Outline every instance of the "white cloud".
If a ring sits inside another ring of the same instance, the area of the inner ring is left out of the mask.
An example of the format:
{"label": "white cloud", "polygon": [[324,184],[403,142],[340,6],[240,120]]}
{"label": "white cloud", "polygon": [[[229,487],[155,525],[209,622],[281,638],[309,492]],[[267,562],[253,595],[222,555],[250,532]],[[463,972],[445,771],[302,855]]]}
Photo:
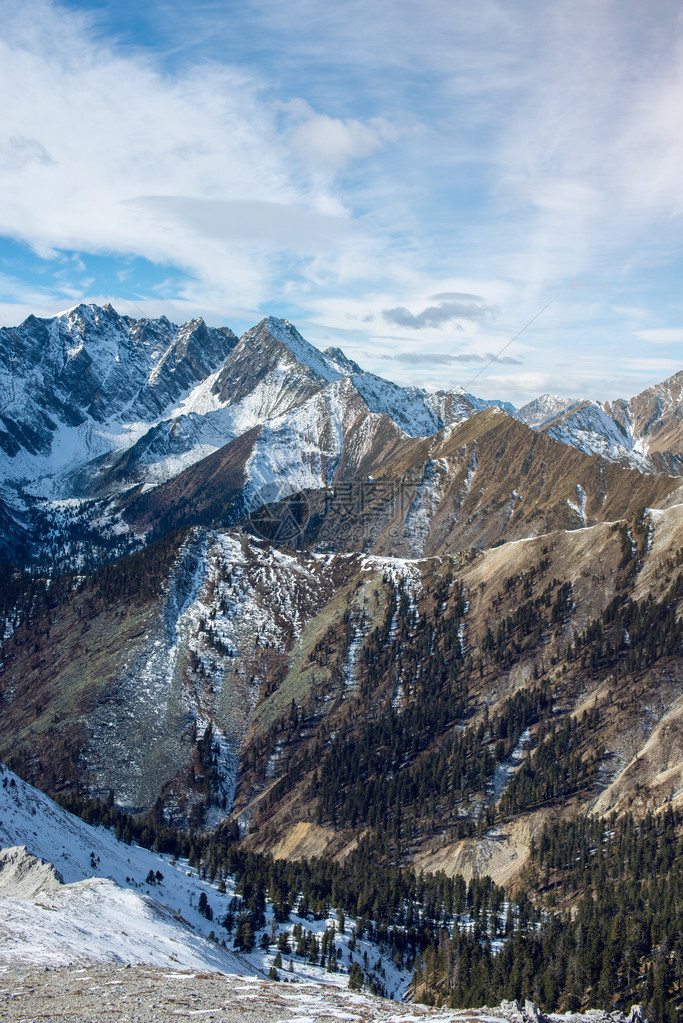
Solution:
{"label": "white cloud", "polygon": [[683,326],[676,328],[656,328],[639,330],[635,332],[636,336],[650,343],[657,345],[683,344]]}
{"label": "white cloud", "polygon": [[220,239],[230,242],[247,242],[251,245],[305,253],[324,252],[357,239],[360,231],[346,218],[312,211],[290,204],[253,200],[233,200],[213,199],[184,196],[142,196],[124,201],[132,210],[147,212],[156,220],[168,223],[174,222],[202,236]]}
{"label": "white cloud", "polygon": [[[475,300],[459,298],[455,300],[440,301],[438,305],[429,306],[416,314],[403,306],[382,310],[383,318],[389,323],[398,327],[406,327],[413,330],[421,330],[431,327],[439,327],[444,324],[462,320],[469,321],[481,321],[490,316],[495,310],[480,300]],[[455,329],[463,329],[460,323],[456,322]]]}
{"label": "white cloud", "polygon": [[[396,131],[388,122],[378,118],[366,123],[353,119],[344,119],[313,112],[305,103],[306,116],[291,131],[290,140],[294,149],[303,160],[334,170],[341,169],[353,160],[365,157],[383,146],[389,140],[396,139]],[[297,108],[301,109],[302,105],[297,103]]]}
{"label": "white cloud", "polygon": [[0,156],[0,167],[12,171],[19,171],[31,163],[47,165],[54,163],[54,161],[43,145],[36,139],[28,139],[21,135],[17,135],[7,139],[4,144]]}
{"label": "white cloud", "polygon": [[[209,305],[221,291],[229,304],[237,292],[246,305],[256,306],[267,294],[273,274],[272,259],[293,248],[305,254],[324,254],[349,236],[350,223],[341,203],[318,184],[314,195],[307,180],[292,173],[293,155],[288,131],[278,125],[279,105],[264,100],[260,80],[235,69],[213,63],[193,64],[171,77],[140,56],[120,53],[94,40],[86,20],[40,0],[27,4],[20,14],[9,0],[2,0],[0,14],[5,17],[0,50],[0,90],[4,98],[0,148],[0,233],[26,242],[45,258],[58,250],[137,256],[182,268],[204,291]],[[330,164],[344,164],[381,143],[381,126],[367,127],[359,121],[342,122],[318,115],[308,106],[309,118],[299,128],[319,138],[319,151]]]}
{"label": "white cloud", "polygon": [[[642,268],[668,267],[683,258],[680,229],[683,171],[683,37],[678,3],[668,0],[647,7],[632,0],[563,0],[545,7],[532,0],[465,2],[389,0],[380,7],[358,0],[341,5],[319,0],[219,3],[148,3],[165,43],[126,50],[86,16],[42,0],[1,0],[0,85],[4,99],[0,138],[0,233],[27,243],[48,259],[60,250],[82,254],[72,273],[90,273],[89,254],[139,256],[169,268],[174,286],[141,300],[146,311],[185,310],[221,318],[287,303],[322,335],[348,337],[360,362],[381,371],[391,360],[406,382],[432,379],[434,371],[415,362],[415,332],[441,367],[440,385],[457,380],[458,355],[494,353],[553,296],[553,309],[505,354],[524,359],[525,375],[495,365],[481,380],[506,395],[532,386],[532,371],[551,390],[564,390],[569,378],[593,395],[614,384],[613,355],[622,344],[679,343],[680,336],[641,330],[648,322],[677,322],[678,314],[654,314],[637,286]],[[37,308],[75,287],[68,273],[60,294],[57,275],[68,271],[55,260],[53,288],[34,289]],[[467,306],[499,309],[495,318],[466,317]],[[590,357],[602,345],[607,357],[598,365]],[[174,59],[160,52],[174,35]],[[383,310],[394,310],[389,340]],[[24,306],[19,291],[6,300]],[[225,52],[243,65],[225,65]]]}

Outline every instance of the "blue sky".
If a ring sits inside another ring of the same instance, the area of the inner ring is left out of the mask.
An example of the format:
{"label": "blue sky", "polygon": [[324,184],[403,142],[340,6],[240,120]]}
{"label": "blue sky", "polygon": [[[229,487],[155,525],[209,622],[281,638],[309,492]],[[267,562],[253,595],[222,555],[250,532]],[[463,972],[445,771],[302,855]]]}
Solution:
{"label": "blue sky", "polygon": [[[574,397],[610,398],[630,394],[683,368],[683,18],[679,3],[593,0],[481,3],[402,0],[186,2],[0,2],[3,29],[0,41],[0,322],[14,325],[32,311],[47,316],[81,301],[111,301],[121,312],[228,323],[237,333],[269,314],[289,317],[315,345],[338,344],[363,366],[400,382],[435,387],[473,384],[474,391],[520,403],[546,390]],[[504,345],[542,309],[541,315],[503,352]]]}

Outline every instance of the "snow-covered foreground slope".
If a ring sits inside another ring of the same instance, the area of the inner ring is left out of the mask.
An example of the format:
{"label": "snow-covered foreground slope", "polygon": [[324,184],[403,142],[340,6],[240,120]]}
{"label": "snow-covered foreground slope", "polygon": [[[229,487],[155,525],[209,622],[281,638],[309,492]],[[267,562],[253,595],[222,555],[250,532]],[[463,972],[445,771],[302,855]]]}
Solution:
{"label": "snow-covered foreground slope", "polygon": [[0,896],[0,961],[14,963],[18,961],[39,965],[83,964],[93,962],[145,963],[157,966],[176,965],[193,969],[209,969],[252,976],[256,971],[234,954],[211,941],[185,924],[173,911],[162,903],[104,879],[88,879],[64,886],[58,891],[38,894],[34,899]]}
{"label": "snow-covered foreground slope", "polygon": [[[11,885],[1,883],[5,871],[0,871],[0,960],[8,963],[59,964],[89,961],[147,963],[163,966],[173,963],[191,968],[206,968],[245,975],[256,975],[256,968],[246,960],[208,939],[208,922],[196,908],[202,890],[216,898],[215,890],[184,865],[144,849],[118,841],[109,830],[93,827],[66,812],[54,802],[0,765],[0,843],[4,848],[22,846],[40,860],[53,864],[65,883],[57,887],[49,883],[32,898],[11,896]],[[153,884],[145,883],[150,872],[163,874],[163,879]]]}
{"label": "snow-covered foreground slope", "polygon": [[[234,879],[227,877],[223,894],[186,863],[119,840],[107,829],[92,826],[72,815],[0,764],[0,847],[13,851],[0,855],[0,964],[11,966],[86,964],[91,962],[134,963],[213,970],[253,977],[266,974],[276,959],[278,936],[287,931],[291,947],[297,945],[291,934],[297,924],[320,939],[325,931],[339,925],[337,915],[315,920],[291,914],[287,923],[276,923],[271,904],[267,903],[265,927],[257,934],[253,952],[239,955],[231,950],[232,939],[220,923],[236,893]],[[366,972],[393,997],[402,998],[410,980],[412,963],[399,968],[383,948],[365,937],[353,939],[355,922],[347,919],[344,932],[336,935],[339,969],[336,974],[299,957],[282,953],[284,977],[292,981],[317,981],[346,989],[351,961],[366,962]],[[200,894],[204,893],[213,912],[213,921],[198,912]],[[53,864],[65,885],[55,883],[54,874],[43,864]],[[260,948],[260,935],[268,932],[270,949]],[[16,864],[8,879],[7,861]],[[32,887],[32,874],[42,882]],[[151,872],[157,880],[148,882]]]}
{"label": "snow-covered foreground slope", "polygon": [[[214,918],[234,895],[234,885],[228,877],[223,895],[183,863],[117,840],[110,831],[93,827],[69,814],[0,764],[0,882],[0,1017],[14,1019],[61,1018],[98,1023],[115,1015],[123,1021],[189,1019],[199,1015],[239,1023],[251,1019],[260,1023],[314,1023],[321,1019],[405,1023],[437,1016],[448,1023],[539,1023],[544,1019],[532,1004],[504,1003],[494,1009],[435,1010],[415,1005],[400,1005],[348,990],[348,965],[355,956],[395,1000],[404,996],[410,972],[398,968],[384,948],[363,938],[353,940],[355,921],[346,920],[344,932],[336,934],[339,970],[333,974],[285,952],[276,984],[259,977],[274,964],[278,927],[268,904],[266,925],[272,948],[239,956],[207,935],[208,928],[223,930]],[[548,1019],[593,1023],[625,1023],[626,1016],[592,1010],[583,1015],[552,1016]],[[319,936],[337,922],[337,917],[314,921],[294,915],[278,930],[289,934],[298,923]],[[200,915],[196,907],[202,891],[215,909],[213,924]],[[56,865],[65,883],[35,857]],[[153,885],[145,880],[151,872],[159,872]],[[630,1023],[643,1019],[631,1012]]]}

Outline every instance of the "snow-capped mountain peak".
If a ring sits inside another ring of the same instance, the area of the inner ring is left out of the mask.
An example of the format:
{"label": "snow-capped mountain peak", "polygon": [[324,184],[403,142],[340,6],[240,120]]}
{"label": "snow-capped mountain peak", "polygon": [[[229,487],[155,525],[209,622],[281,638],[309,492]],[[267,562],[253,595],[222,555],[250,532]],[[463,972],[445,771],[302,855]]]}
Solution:
{"label": "snow-capped mountain peak", "polygon": [[576,408],[581,404],[579,400],[563,398],[549,393],[545,393],[521,407],[514,413],[517,418],[533,429],[538,429],[553,421],[562,415]]}
{"label": "snow-capped mountain peak", "polygon": [[244,338],[255,337],[264,331],[282,345],[286,347],[297,362],[302,366],[306,366],[319,377],[329,383],[345,374],[334,365],[332,360],[327,358],[323,353],[304,338],[290,321],[270,316],[266,318],[251,331],[247,332]]}
{"label": "snow-capped mountain peak", "polygon": [[59,316],[45,319],[30,316],[17,328],[0,328],[0,391],[6,396],[0,416],[0,447],[4,454],[3,476],[7,479],[34,479],[78,464],[133,441],[197,384],[221,366],[238,340],[227,328],[210,329],[199,319],[179,328],[164,317],[155,320],[121,317],[111,306],[79,305]]}
{"label": "snow-capped mountain peak", "polygon": [[363,372],[362,368],[354,361],[346,356],[344,352],[338,347],[328,347],[323,353],[327,360],[341,373],[345,375],[351,375]]}
{"label": "snow-capped mountain peak", "polygon": [[[17,328],[0,328],[0,392],[8,396],[0,415],[0,464],[5,481],[29,488],[33,496],[71,497],[109,494],[129,484],[158,485],[252,430],[296,412],[287,422],[295,465],[316,464],[314,476],[327,478],[346,446],[349,428],[365,417],[387,416],[404,436],[425,437],[494,407],[569,445],[646,471],[683,472],[683,444],[681,440],[683,372],[629,400],[598,404],[545,394],[517,410],[508,401],[481,399],[461,386],[437,392],[399,385],[362,370],[338,348],[317,349],[288,320],[269,315],[238,338],[228,327],[210,328],[200,316],[178,327],[166,318],[136,320],[119,314],[113,307],[80,304],[52,319],[29,318]],[[346,379],[352,388],[331,392],[327,401],[323,393]],[[380,427],[368,418],[365,443]],[[281,433],[282,423],[263,434]]]}
{"label": "snow-capped mountain peak", "polygon": [[462,385],[457,385],[444,393],[451,396],[455,399],[463,399],[476,411],[482,411],[487,408],[496,407],[509,414],[515,413],[515,406],[509,402],[498,399],[486,399],[480,398],[469,392]]}

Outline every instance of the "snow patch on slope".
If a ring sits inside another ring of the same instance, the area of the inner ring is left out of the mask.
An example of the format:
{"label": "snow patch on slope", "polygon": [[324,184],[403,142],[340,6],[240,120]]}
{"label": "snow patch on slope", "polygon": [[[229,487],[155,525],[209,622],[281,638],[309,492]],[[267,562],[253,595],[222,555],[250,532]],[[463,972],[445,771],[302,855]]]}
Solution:
{"label": "snow patch on slope", "polygon": [[[274,502],[284,497],[310,489],[320,489],[332,484],[344,450],[345,436],[350,428],[363,413],[356,390],[346,378],[334,383],[286,414],[270,420],[263,425],[245,468],[249,482],[245,490],[245,496],[250,506]],[[355,458],[362,457],[362,443],[355,452]]]}
{"label": "snow patch on slope", "polygon": [[332,595],[327,560],[305,555],[293,557],[276,548],[242,537],[196,530],[180,549],[160,613],[148,626],[143,644],[122,666],[112,694],[95,712],[87,759],[90,788],[105,796],[111,787],[119,804],[131,809],[154,805],[160,783],[185,773],[201,742],[206,773],[198,789],[181,785],[177,797],[170,793],[166,803],[171,818],[186,820],[193,808],[203,816],[197,823],[213,828],[230,810],[234,797],[240,751],[249,719],[274,652],[287,650],[321,601]]}
{"label": "snow patch on slope", "polygon": [[424,555],[431,524],[442,500],[449,476],[449,465],[446,458],[426,462],[422,479],[411,503],[405,521],[404,533],[411,549],[407,552],[415,556]]}
{"label": "snow patch on slope", "polygon": [[577,515],[581,521],[584,528],[587,526],[586,511],[586,503],[587,497],[585,489],[580,485],[576,485],[577,502],[575,503],[567,499],[567,504]]}
{"label": "snow patch on slope", "polygon": [[598,454],[610,461],[624,463],[643,472],[652,472],[652,460],[632,433],[633,425],[626,416],[619,422],[596,402],[586,402],[573,409],[548,425],[541,427],[552,438],[575,448],[587,454]]}

